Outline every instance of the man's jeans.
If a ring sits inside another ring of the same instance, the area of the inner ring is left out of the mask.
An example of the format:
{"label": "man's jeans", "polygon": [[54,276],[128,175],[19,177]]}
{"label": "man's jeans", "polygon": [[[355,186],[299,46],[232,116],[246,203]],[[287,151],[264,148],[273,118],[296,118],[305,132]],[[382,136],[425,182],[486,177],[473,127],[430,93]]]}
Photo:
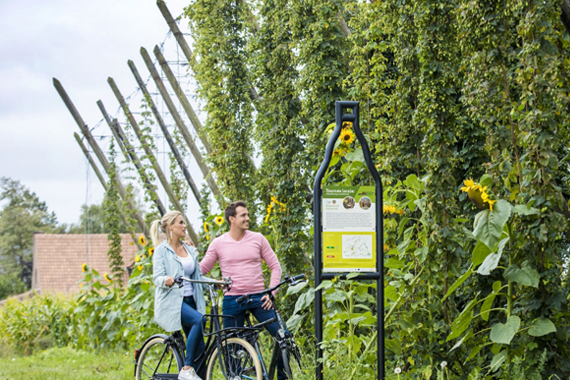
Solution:
{"label": "man's jeans", "polygon": [[[245,313],[249,310],[254,316],[259,323],[275,317],[275,313],[272,309],[268,310],[264,310],[262,307],[261,296],[255,296],[251,297],[251,302],[238,304],[236,300],[239,296],[224,296],[223,303],[223,314],[226,315],[233,316],[237,319],[229,318],[224,318],[224,325],[226,328],[233,327],[243,327],[245,320]],[[286,380],[287,378],[284,369],[282,355],[278,354],[277,370],[278,380]],[[275,322],[265,326],[269,332],[274,338],[277,333],[278,329],[278,324],[276,320]]]}

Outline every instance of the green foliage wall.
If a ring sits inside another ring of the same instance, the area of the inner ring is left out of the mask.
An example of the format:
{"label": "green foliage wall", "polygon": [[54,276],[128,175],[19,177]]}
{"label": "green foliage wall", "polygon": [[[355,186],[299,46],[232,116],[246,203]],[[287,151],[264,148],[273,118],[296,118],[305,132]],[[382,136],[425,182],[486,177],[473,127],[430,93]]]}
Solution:
{"label": "green foliage wall", "polygon": [[[191,28],[196,62],[193,67],[208,114],[208,130],[215,152],[210,158],[226,199],[244,198],[267,208],[264,228],[289,271],[310,270],[311,187],[315,168],[323,157],[326,125],[333,121],[335,100],[360,100],[362,126],[374,148],[375,162],[387,181],[395,178],[396,190],[389,196],[404,216],[389,215],[387,226],[388,259],[405,266],[386,269],[394,279],[390,317],[404,322],[388,328],[394,343],[388,359],[414,377],[434,375],[438,361],[454,362],[446,370],[455,375],[485,368],[494,360],[493,376],[507,376],[515,357],[524,358],[529,372],[547,349],[545,375],[570,376],[570,363],[562,353],[568,338],[567,274],[563,268],[568,259],[568,203],[569,39],[560,22],[558,1],[422,1],[396,0],[363,2],[330,0],[314,1],[265,0],[260,2],[199,0],[189,4],[186,13]],[[460,188],[468,177],[482,182],[493,200],[503,200],[493,216],[503,208],[534,207],[539,213],[511,212],[503,225],[510,241],[499,256],[500,265],[485,275],[471,275],[474,251],[479,244],[472,225],[478,212]],[[508,312],[491,314],[490,320],[470,319],[467,324],[477,338],[450,352],[455,338],[447,339],[456,329],[457,318],[472,310],[465,307],[492,294],[495,281],[503,281],[511,298],[504,306]],[[481,332],[513,316],[518,314],[529,329],[539,318],[550,318],[557,327],[556,336],[539,337],[517,334],[500,362],[502,350]],[[535,269],[541,278],[536,288],[515,282],[509,274],[500,274],[501,269],[514,265]],[[256,150],[262,154],[262,165],[256,170],[248,159]],[[485,347],[474,361],[466,361],[472,348]],[[453,288],[458,278],[465,281]]]}

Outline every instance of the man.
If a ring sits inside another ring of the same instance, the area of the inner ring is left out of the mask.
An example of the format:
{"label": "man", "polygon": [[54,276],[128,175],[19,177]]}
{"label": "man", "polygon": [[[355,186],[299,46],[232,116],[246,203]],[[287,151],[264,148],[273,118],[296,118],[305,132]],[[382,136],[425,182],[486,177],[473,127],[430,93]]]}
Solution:
{"label": "man", "polygon": [[[210,245],[203,260],[199,263],[205,276],[214,266],[218,261],[223,277],[232,277],[232,288],[223,298],[223,315],[235,316],[224,321],[225,327],[243,327],[247,309],[254,315],[259,323],[274,317],[274,313],[271,307],[271,301],[268,295],[252,297],[251,302],[239,304],[235,301],[238,297],[247,293],[255,293],[265,290],[262,271],[262,259],[266,263],[271,271],[270,287],[276,286],[280,282],[282,271],[279,261],[266,238],[260,233],[249,231],[249,215],[246,203],[241,200],[230,204],[226,207],[224,215],[226,220],[230,226],[230,231],[215,239]],[[287,379],[284,369],[281,355],[279,355],[277,366],[279,380]],[[278,328],[277,321],[266,326],[272,336],[276,335]]]}

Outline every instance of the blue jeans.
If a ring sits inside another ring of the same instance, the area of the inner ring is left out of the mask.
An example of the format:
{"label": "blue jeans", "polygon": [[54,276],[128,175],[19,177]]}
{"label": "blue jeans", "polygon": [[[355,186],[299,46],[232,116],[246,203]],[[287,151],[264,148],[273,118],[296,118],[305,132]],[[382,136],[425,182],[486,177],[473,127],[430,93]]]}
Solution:
{"label": "blue jeans", "polygon": [[[224,325],[226,328],[231,327],[243,327],[244,325],[246,311],[250,311],[259,323],[275,317],[275,313],[272,309],[266,310],[261,307],[262,303],[261,300],[262,296],[253,296],[250,303],[244,302],[240,304],[236,303],[236,299],[241,296],[224,296],[223,303],[223,314],[226,315],[233,316],[237,319],[229,318],[224,318]],[[279,354],[277,364],[277,374],[278,380],[286,380],[287,377],[284,371],[283,359],[281,354]],[[275,338],[279,327],[277,321],[265,326],[271,335]]]}
{"label": "blue jeans", "polygon": [[203,351],[205,347],[201,323],[203,315],[196,310],[196,306],[193,296],[188,297],[184,297],[184,301],[181,308],[181,321],[184,332],[187,338],[185,366],[189,366],[194,367],[195,363],[195,358],[198,356],[197,353]]}

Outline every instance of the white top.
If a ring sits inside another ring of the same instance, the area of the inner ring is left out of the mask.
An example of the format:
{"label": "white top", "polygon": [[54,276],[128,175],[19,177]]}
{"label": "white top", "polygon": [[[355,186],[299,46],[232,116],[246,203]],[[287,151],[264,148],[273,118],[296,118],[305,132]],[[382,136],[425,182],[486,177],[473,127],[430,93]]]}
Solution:
{"label": "white top", "polygon": [[[186,256],[188,257],[179,257],[182,263],[184,271],[185,277],[189,278],[194,272],[196,267],[195,262],[191,255]],[[193,296],[194,292],[194,288],[192,283],[185,281],[184,284],[184,297]]]}

